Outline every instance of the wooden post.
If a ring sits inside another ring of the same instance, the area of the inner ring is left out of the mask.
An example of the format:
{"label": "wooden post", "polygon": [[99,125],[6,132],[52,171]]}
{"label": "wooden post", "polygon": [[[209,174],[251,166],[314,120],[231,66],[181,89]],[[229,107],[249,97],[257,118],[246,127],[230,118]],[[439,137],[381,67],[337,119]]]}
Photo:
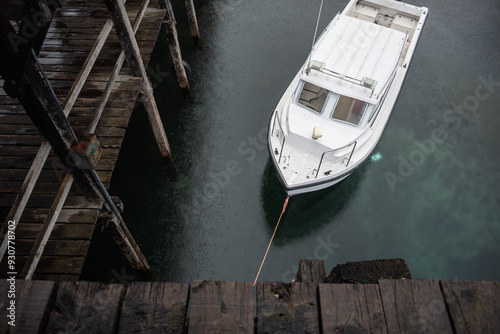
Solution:
{"label": "wooden post", "polygon": [[119,212],[113,211],[111,212],[107,212],[101,213],[102,218],[107,215],[108,219],[100,219],[106,225],[104,225],[117,244],[121,249],[131,266],[138,272],[143,279],[150,280],[156,279],[156,275],[144,256],[127,227]]}
{"label": "wooden post", "polygon": [[17,96],[19,101],[40,132],[50,144],[62,163],[73,176],[77,184],[80,189],[90,201],[99,201],[103,199],[98,188],[95,184],[89,170],[78,168],[72,160],[70,156],[70,151],[72,146],[77,140],[76,136],[64,113],[58,100],[52,93],[49,85],[42,77],[35,66],[33,57],[31,58],[26,67],[21,86]]}
{"label": "wooden post", "polygon": [[200,39],[200,35],[197,20],[194,4],[193,0],[185,0],[186,7],[188,19],[189,22],[191,35],[193,39],[196,46],[199,46]]}
{"label": "wooden post", "polygon": [[190,89],[189,84],[186,73],[183,63],[181,51],[176,28],[176,23],[174,13],[171,4],[170,0],[159,0],[159,4],[160,8],[166,9],[165,19],[162,31],[164,30],[171,54],[172,59],[179,86],[184,95],[189,96],[190,94]]}
{"label": "wooden post", "polygon": [[152,127],[158,145],[161,153],[164,158],[173,164],[173,160],[169,144],[167,138],[157,107],[153,93],[153,89],[149,80],[142,60],[137,42],[123,3],[121,0],[106,0],[106,4],[115,25],[115,29],[119,37],[120,43],[124,52],[132,72],[134,76],[143,78],[142,90],[145,97],[143,100],[148,117]]}

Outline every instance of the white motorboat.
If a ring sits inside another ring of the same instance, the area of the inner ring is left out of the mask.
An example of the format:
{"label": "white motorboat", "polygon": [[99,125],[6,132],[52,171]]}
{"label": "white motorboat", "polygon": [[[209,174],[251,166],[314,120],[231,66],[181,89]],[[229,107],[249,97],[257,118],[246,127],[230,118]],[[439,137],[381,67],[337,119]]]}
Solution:
{"label": "white motorboat", "polygon": [[322,189],[334,185],[347,177],[368,158],[381,138],[401,88],[428,12],[427,7],[419,7],[392,0],[351,0],[345,9],[336,15],[316,41],[307,60],[284,93],[270,119],[268,133],[268,146],[272,160],[282,185],[290,196]]}

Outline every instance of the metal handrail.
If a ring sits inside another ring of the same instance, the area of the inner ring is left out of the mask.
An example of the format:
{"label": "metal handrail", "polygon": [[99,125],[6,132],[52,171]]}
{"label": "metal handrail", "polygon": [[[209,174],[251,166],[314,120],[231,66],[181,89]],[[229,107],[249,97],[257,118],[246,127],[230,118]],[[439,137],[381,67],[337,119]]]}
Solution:
{"label": "metal handrail", "polygon": [[357,141],[354,141],[349,144],[345,145],[345,146],[338,149],[331,150],[323,152],[318,167],[316,174],[316,179],[318,177],[319,173],[325,154],[341,150],[354,144],[353,149],[352,149],[347,162],[346,166],[347,168],[349,164],[355,148],[357,144]]}
{"label": "metal handrail", "polygon": [[[280,154],[279,156],[278,163],[280,163],[282,155],[284,145],[285,141],[285,135],[278,117],[278,111],[276,111],[275,117],[272,130],[272,136],[274,133],[274,131],[276,123],[278,123],[279,129],[278,138],[280,142],[281,144]],[[279,134],[281,133],[283,137],[283,141],[281,143],[281,140],[279,138]]]}

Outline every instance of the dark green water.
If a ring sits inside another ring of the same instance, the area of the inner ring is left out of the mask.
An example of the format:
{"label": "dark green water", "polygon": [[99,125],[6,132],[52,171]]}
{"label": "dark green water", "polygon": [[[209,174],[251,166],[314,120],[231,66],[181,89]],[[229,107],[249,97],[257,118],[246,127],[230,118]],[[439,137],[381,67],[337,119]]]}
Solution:
{"label": "dark green water", "polygon": [[[403,257],[407,262],[414,278],[500,280],[500,195],[499,191],[500,61],[500,3],[496,0],[474,2],[462,0],[433,2],[418,0],[413,4],[429,7],[430,13],[406,80],[385,133],[376,150],[383,157],[377,161],[369,161],[338,186],[317,193],[302,195],[293,198],[281,223],[259,280],[292,280],[299,260],[305,258],[324,258],[328,271],[337,264],[349,261]],[[145,255],[162,280],[188,282],[194,279],[253,281],[286,197],[271,167],[264,139],[269,118],[281,95],[304,61],[310,49],[319,3],[293,0],[262,1],[217,0],[196,3],[203,45],[201,50],[193,50],[183,7],[175,8],[184,59],[191,64],[193,71],[190,81],[193,97],[192,103],[184,101],[173,77],[168,74],[171,62],[166,42],[158,42],[150,67],[157,100],[175,158],[179,175],[178,183],[169,181],[144,110],[140,106],[134,113],[112,182],[111,194],[121,197],[125,205],[124,218]],[[112,241],[105,234],[97,233],[84,278],[108,281],[126,281],[134,279],[134,275]],[[346,5],[347,1],[325,1],[320,30]]]}

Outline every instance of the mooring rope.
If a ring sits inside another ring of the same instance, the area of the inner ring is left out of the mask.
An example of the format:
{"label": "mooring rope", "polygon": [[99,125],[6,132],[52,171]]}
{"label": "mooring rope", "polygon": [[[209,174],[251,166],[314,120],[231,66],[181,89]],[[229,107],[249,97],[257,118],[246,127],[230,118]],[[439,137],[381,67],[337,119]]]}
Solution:
{"label": "mooring rope", "polygon": [[280,222],[283,215],[287,207],[290,196],[287,196],[287,197],[283,206],[283,208],[280,216],[275,228],[268,246],[263,259],[256,277],[254,281],[253,285],[254,287],[256,283],[260,274],[262,268],[267,256],[269,250],[275,235]]}

